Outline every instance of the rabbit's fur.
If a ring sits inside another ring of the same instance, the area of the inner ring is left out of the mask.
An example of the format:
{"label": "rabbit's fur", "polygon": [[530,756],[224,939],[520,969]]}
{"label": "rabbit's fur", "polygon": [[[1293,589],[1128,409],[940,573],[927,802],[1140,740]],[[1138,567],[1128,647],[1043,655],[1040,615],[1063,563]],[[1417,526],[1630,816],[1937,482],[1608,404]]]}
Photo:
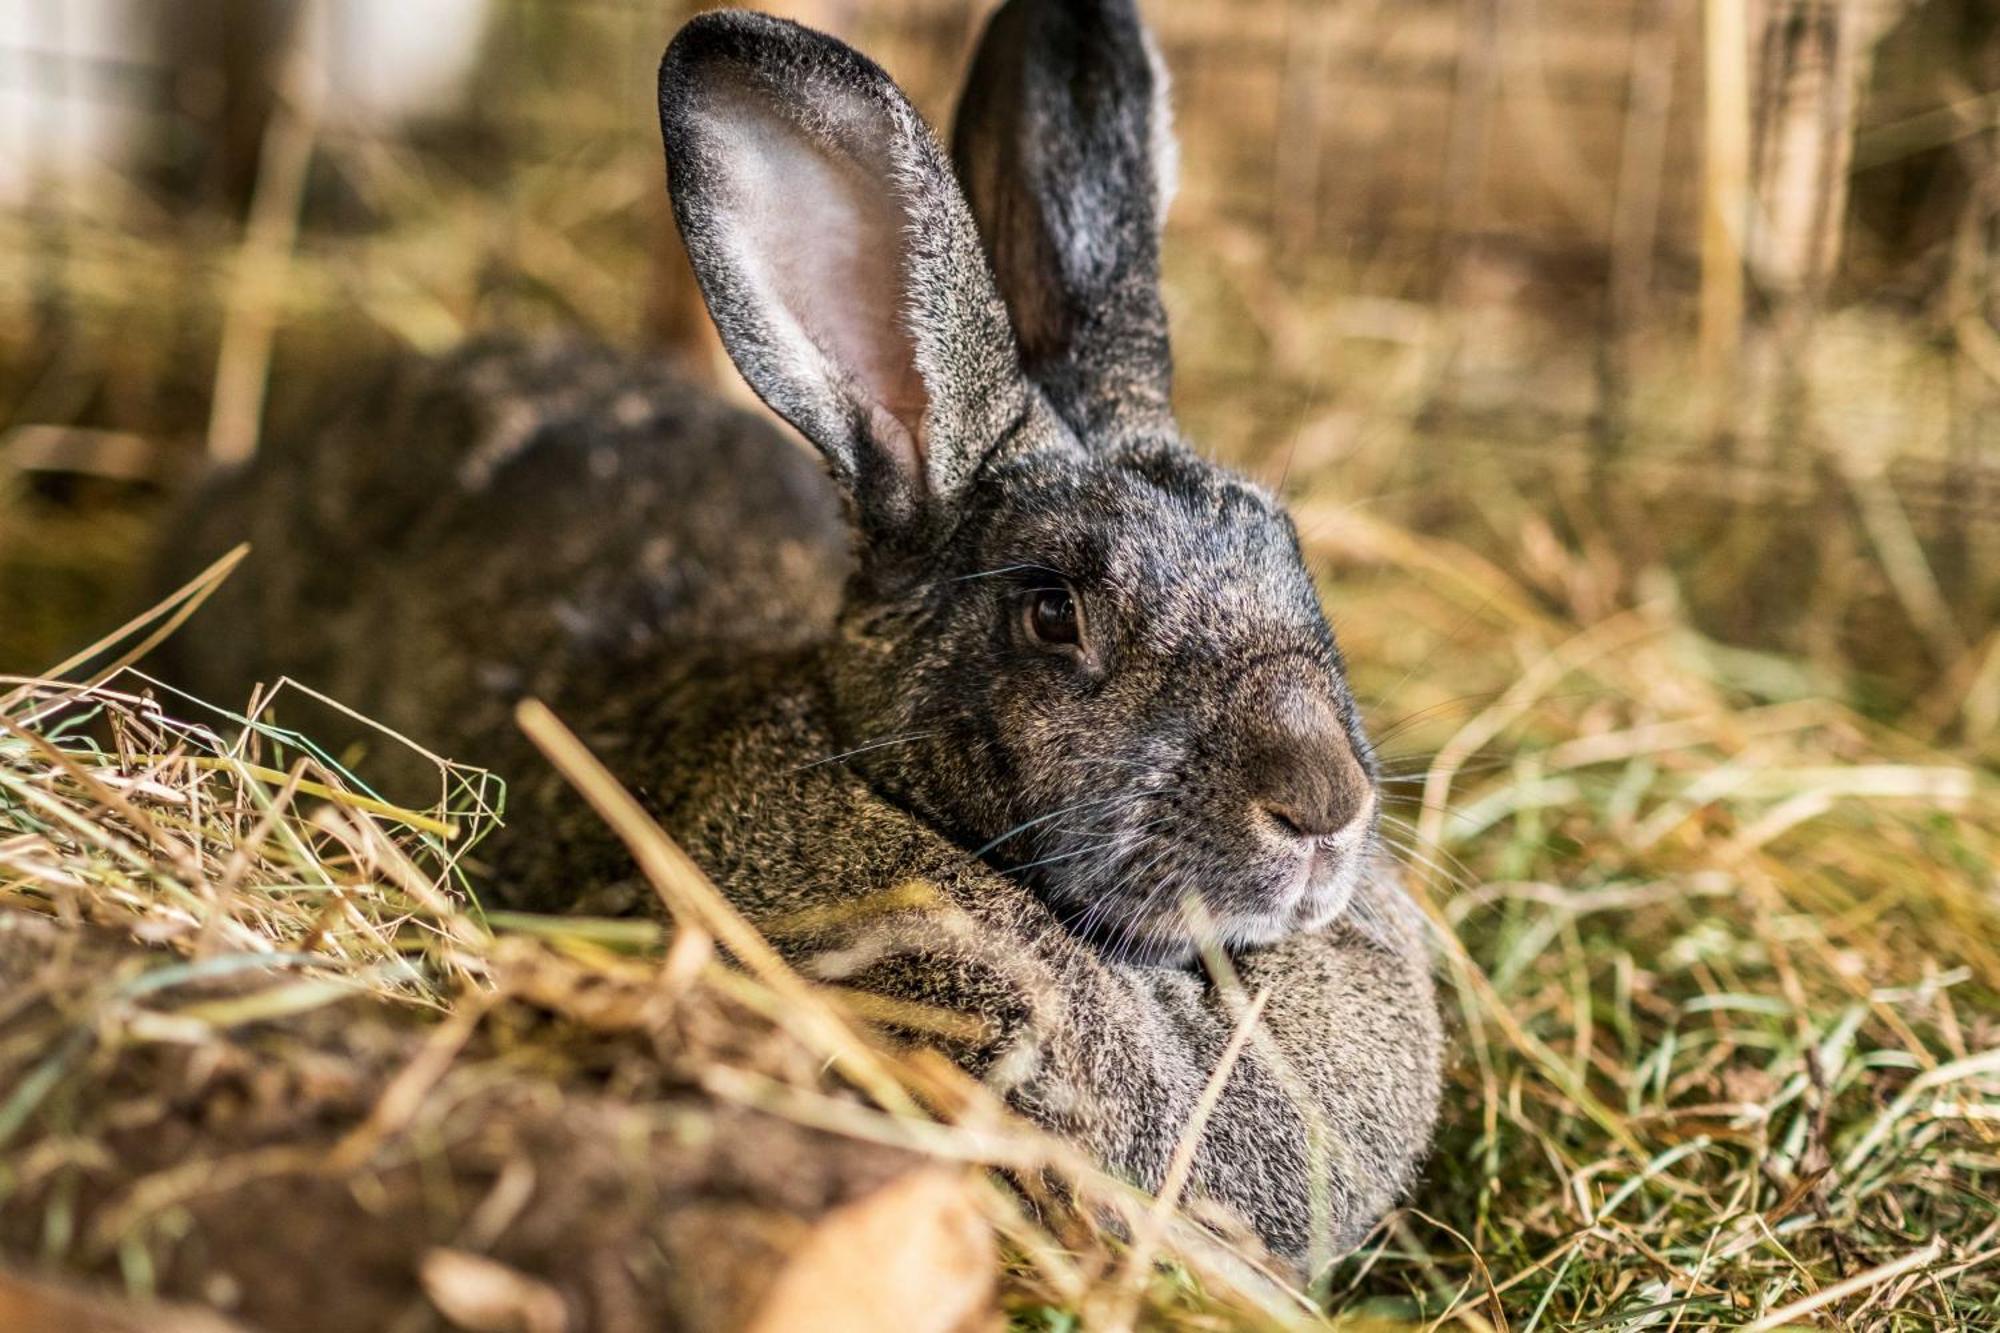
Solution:
{"label": "rabbit's fur", "polygon": [[[1038,1117],[1144,1185],[1157,1186],[1248,994],[1269,988],[1268,1005],[1195,1155],[1192,1190],[1241,1213],[1277,1252],[1351,1244],[1407,1184],[1428,1142],[1438,1095],[1441,1039],[1421,923],[1378,854],[1374,761],[1290,521],[1271,496],[1189,450],[1175,429],[1156,251],[1173,169],[1162,73],[1130,0],[1010,0],[987,30],[959,113],[953,167],[887,75],[845,45],[795,25],[741,11],[702,15],[683,28],[661,65],[660,108],[674,208],[717,329],[749,383],[819,451],[819,462],[765,424],[614,356],[571,345],[481,347],[399,379],[299,446],[280,445],[210,494],[181,550],[205,551],[262,526],[267,548],[188,644],[183,675],[206,692],[287,670],[424,740],[500,769],[514,785],[496,881],[522,903],[601,908],[634,880],[629,861],[504,721],[512,698],[548,696],[748,914],[823,974],[988,1018],[992,1036],[954,1051]],[[1228,950],[1242,989],[1195,964],[1203,940]],[[928,884],[927,904],[883,891]]]}

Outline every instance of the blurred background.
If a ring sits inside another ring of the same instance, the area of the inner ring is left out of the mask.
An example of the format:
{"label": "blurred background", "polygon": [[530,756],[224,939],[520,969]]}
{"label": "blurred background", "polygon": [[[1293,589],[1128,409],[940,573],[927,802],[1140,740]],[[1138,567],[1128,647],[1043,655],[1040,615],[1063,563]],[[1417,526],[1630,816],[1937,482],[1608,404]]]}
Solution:
{"label": "blurred background", "polygon": [[[1344,511],[1453,537],[1580,622],[1665,591],[1717,642],[1784,655],[1785,669],[1890,717],[1916,717],[1982,747],[2000,719],[2000,108],[2000,7],[1976,0],[1149,0],[1172,71],[1186,167],[1167,246],[1182,414],[1194,437],[1338,523]],[[621,344],[648,346],[740,394],[708,331],[670,226],[650,95],[658,52],[690,7],[672,0],[6,0],[0,7],[0,671],[42,668],[126,609],[161,499],[204,460],[244,457],[268,430],[297,429],[383,352],[446,348],[471,331],[581,325]],[[837,33],[878,57],[939,126],[988,5],[967,0],[791,0],[771,7]]]}

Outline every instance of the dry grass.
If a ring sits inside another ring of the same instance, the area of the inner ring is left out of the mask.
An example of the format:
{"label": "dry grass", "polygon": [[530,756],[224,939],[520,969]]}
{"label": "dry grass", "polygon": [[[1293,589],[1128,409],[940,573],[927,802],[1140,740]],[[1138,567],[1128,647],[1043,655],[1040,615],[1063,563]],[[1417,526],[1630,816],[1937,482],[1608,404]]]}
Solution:
{"label": "dry grass", "polygon": [[[717,1102],[797,1121],[803,1128],[958,1164],[1000,1166],[1037,1181],[1038,1221],[1017,1194],[983,1188],[977,1196],[1010,1255],[1004,1301],[1031,1322],[1058,1308],[1088,1312],[1097,1327],[1187,1317],[1280,1328],[1302,1320],[1303,1304],[1254,1257],[1239,1256],[1013,1117],[980,1087],[932,1056],[884,1045],[835,996],[793,973],[546,710],[524,709],[522,723],[630,843],[672,923],[482,913],[461,860],[498,815],[495,781],[439,761],[440,801],[425,811],[390,806],[304,739],[260,720],[276,693],[210,726],[176,720],[202,709],[121,664],[228,572],[225,561],[205,581],[103,645],[45,678],[13,679],[0,710],[0,912],[54,918],[68,939],[28,968],[0,947],[11,989],[0,1000],[0,1230],[14,1258],[95,1274],[112,1261],[133,1294],[201,1295],[226,1268],[227,1252],[188,1274],[186,1205],[208,1193],[266,1179],[335,1180],[390,1170],[405,1157],[447,1168],[431,1111],[497,1080],[553,1089],[612,1085],[633,1109],[681,1106],[692,1088]],[[113,1146],[135,1125],[159,1122],[164,1090],[200,1125],[202,1078],[147,1082],[143,1052],[213,1049],[212,1067],[227,1067],[248,1049],[312,1111],[317,1087],[366,1082],[380,1053],[351,1039],[380,1013],[429,1026],[434,1034],[360,1117],[333,1097],[317,1113],[336,1133],[239,1149],[198,1137],[196,1158],[146,1166]],[[1132,1266],[1101,1224],[1150,1214],[1149,1244],[1172,1271]],[[637,1031],[656,1047],[623,1052],[609,1077],[589,1051]],[[258,1032],[342,1005],[346,1025]],[[131,957],[106,945],[122,938],[151,947]],[[718,943],[746,967],[720,962]]]}
{"label": "dry grass", "polygon": [[[1275,166],[1271,104],[1190,42],[1181,115],[1190,174],[1168,243],[1182,411],[1195,439],[1285,485],[1400,793],[1392,832],[1434,917],[1456,1037],[1444,1132],[1413,1205],[1308,1290],[1349,1325],[1535,1330],[1767,1328],[1781,1323],[1877,1330],[2000,1329],[2000,350],[1976,299],[1994,260],[1967,232],[1901,271],[1871,259],[1806,330],[1746,327],[1747,393],[1727,451],[1710,438],[1689,257],[1661,241],[1628,292],[1588,272],[1604,253],[1525,257],[1477,191],[1446,199],[1461,235],[1283,235],[1312,200]],[[481,914],[465,860],[499,800],[484,776],[442,768],[435,809],[388,810],[304,737],[183,699],[89,662],[59,681],[0,683],[0,907],[159,946],[138,973],[73,977],[56,1019],[0,994],[0,1223],[36,1183],[91,1176],[95,1131],[63,1116],[116,1050],[220,1047],[286,1019],[366,1002],[435,1031],[529,991],[591,1044],[612,1046],[663,984],[719,1022],[671,1052],[674,1075],[784,1114],[825,1116],[823,1066],[869,1095],[841,1105],[834,1131],[961,1161],[1055,1161],[1091,1198],[1141,1217],[1148,1208],[960,1088],[938,1100],[940,1068],[895,1054],[780,971],[729,972],[653,924]],[[470,140],[331,133],[319,143],[296,253],[249,271],[232,228],[128,179],[101,179],[69,206],[2,216],[0,425],[139,431],[162,458],[206,432],[225,311],[274,327],[273,422],[289,422],[371,342],[436,350],[477,329],[575,323],[628,343],[644,329],[660,167],[643,111],[661,17],[643,6],[522,6],[516,67],[495,63]],[[1136,1280],[1121,1246],[1074,1212],[1031,1223],[996,1190],[985,1204],[1009,1248],[1003,1300],[1016,1328],[1264,1328],[1312,1321],[1298,1301],[1180,1229]],[[144,560],[147,500],[0,475],[0,670],[40,667],[104,624]],[[881,5],[859,37],[942,111],[959,53]],[[631,826],[687,942],[733,931],[726,908],[644,827]],[[101,1237],[125,1286],[144,1291],[175,1244],[171,1228],[133,1225]],[[40,1254],[70,1254],[75,1205],[60,1188],[26,1225]],[[1566,176],[1540,148],[1489,165],[1601,200],[1609,180]],[[452,1067],[471,1080],[522,1065],[468,1046]],[[1330,7],[1328,22],[1376,22],[1393,46],[1400,12]],[[665,1096],[660,1078],[618,1058],[636,1098]],[[946,1126],[909,1109],[924,1097],[971,1109]],[[1329,169],[1321,203],[1375,195]],[[1509,23],[1562,25],[1564,13],[1497,5]],[[531,1031],[536,1071],[575,1069]],[[797,1063],[745,1061],[774,1032]],[[303,1041],[280,1054],[315,1069],[333,1057]],[[1372,91],[1333,88],[1342,124]],[[224,1000],[202,988],[234,970],[241,987]],[[1510,120],[1471,107],[1467,131]]]}
{"label": "dry grass", "polygon": [[2000,1298],[2000,1102],[2000,789],[1991,773],[1823,698],[1788,696],[1788,663],[1725,650],[1693,633],[1670,600],[1660,599],[1585,625],[1539,610],[1537,599],[1448,544],[1349,519],[1337,555],[1358,573],[1344,614],[1349,652],[1375,681],[1412,671],[1394,706],[1414,719],[1389,745],[1426,752],[1401,768],[1409,797],[1398,835],[1450,933],[1447,964],[1462,1021],[1460,1075],[1440,1153],[1413,1211],[1333,1277],[1334,1291],[1403,1293],[1368,1307],[1432,1317],[1454,1307],[1512,1327],[1740,1327],[1802,1302],[1857,1329],[1990,1327]]}
{"label": "dry grass", "polygon": [[[1822,698],[1785,698],[1776,664],[1706,642],[1664,598],[1581,625],[1467,550],[1347,511],[1318,541],[1362,689],[1378,697],[1384,734],[1402,801],[1392,829],[1434,914],[1458,1028],[1446,1130],[1421,1190],[1363,1249],[1308,1285],[1340,1318],[1517,1329],[1773,1327],[1815,1311],[1852,1329],[1991,1328],[2000,1292],[2000,808],[1994,774]],[[686,960],[651,924],[481,916],[460,860],[493,815],[494,792],[483,775],[440,769],[440,803],[428,812],[387,808],[300,737],[166,700],[127,670],[87,690],[51,681],[16,683],[0,724],[0,903],[168,946],[66,1027],[101,1043],[226,1041],[246,1027],[367,994],[444,1015],[515,983],[526,950],[579,993],[643,986]],[[684,938],[718,938],[752,965],[748,978],[701,963],[703,982],[742,1006],[737,1022],[776,1025],[867,1099],[836,1116],[833,1129],[959,1160],[1055,1164],[1110,1208],[1143,1205],[960,1086],[941,1099],[936,1064],[891,1053],[785,969],[543,714],[534,733],[631,840]],[[1005,1302],[1020,1328],[1108,1327],[1136,1294],[1144,1327],[1277,1327],[1306,1317],[1278,1287],[1179,1230],[1154,1277],[1134,1288],[1118,1243],[1073,1213],[1032,1224],[995,1192],[991,1219],[1010,1240]],[[12,1172],[48,1154],[59,1126],[47,1118],[97,1066],[78,1039],[16,1029],[0,1045],[0,1132]],[[782,1096],[726,1053],[691,1051],[726,1068],[704,1082],[785,1114],[824,1114],[824,1099]],[[237,970],[259,979],[225,1001],[186,1002],[183,988]],[[945,1127],[914,1110],[918,1100],[967,1108]],[[1334,499],[1298,500],[1306,530]]]}

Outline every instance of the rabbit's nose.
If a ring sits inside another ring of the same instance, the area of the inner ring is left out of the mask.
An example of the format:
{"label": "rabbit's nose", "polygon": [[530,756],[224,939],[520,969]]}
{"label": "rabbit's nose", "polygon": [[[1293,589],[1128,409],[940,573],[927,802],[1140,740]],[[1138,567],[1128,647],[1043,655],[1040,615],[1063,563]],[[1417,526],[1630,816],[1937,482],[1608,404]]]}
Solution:
{"label": "rabbit's nose", "polygon": [[1370,786],[1345,731],[1328,710],[1317,710],[1307,725],[1274,728],[1255,749],[1251,775],[1255,809],[1283,835],[1303,840],[1325,840],[1349,828],[1364,812],[1371,797]]}

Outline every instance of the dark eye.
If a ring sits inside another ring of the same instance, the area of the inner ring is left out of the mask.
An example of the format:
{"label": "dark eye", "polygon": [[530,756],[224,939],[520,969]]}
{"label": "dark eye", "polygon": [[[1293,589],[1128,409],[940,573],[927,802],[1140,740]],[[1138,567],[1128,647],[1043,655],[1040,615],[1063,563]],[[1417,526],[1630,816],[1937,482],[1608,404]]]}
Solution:
{"label": "dark eye", "polygon": [[1077,605],[1071,593],[1063,588],[1050,588],[1034,593],[1028,606],[1027,617],[1030,630],[1043,643],[1054,645],[1079,645],[1081,635]]}

